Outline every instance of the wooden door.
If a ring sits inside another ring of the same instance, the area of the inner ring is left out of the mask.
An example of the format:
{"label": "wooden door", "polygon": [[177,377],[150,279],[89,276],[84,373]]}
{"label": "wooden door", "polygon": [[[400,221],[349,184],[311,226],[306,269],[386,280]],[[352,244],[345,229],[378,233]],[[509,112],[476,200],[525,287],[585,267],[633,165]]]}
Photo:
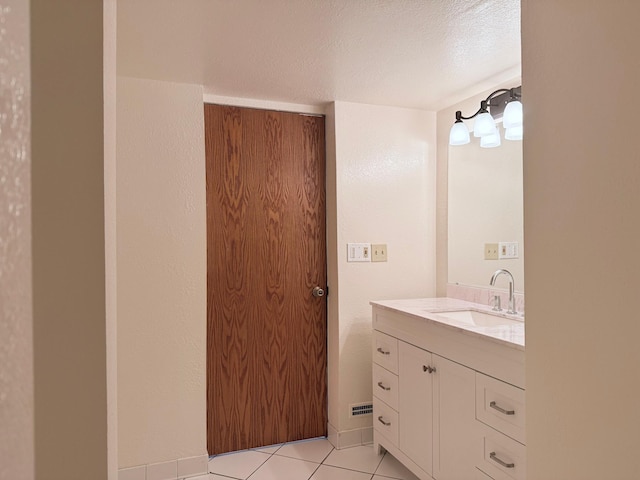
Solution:
{"label": "wooden door", "polygon": [[207,408],[208,452],[214,454],[326,435],[327,421],[326,354],[326,298],[312,296],[313,287],[326,287],[325,179],[324,118],[290,113],[205,104],[207,207]]}

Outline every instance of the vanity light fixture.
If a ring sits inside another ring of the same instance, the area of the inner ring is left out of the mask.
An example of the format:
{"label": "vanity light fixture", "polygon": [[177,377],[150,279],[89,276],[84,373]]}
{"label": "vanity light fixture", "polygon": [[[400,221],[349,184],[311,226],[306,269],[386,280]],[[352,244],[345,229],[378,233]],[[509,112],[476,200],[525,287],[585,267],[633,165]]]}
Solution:
{"label": "vanity light fixture", "polygon": [[480,108],[472,115],[468,117],[463,116],[461,111],[456,111],[456,120],[450,131],[449,144],[453,146],[468,144],[470,140],[470,135],[467,125],[462,121],[476,118],[474,126],[474,137],[480,137],[481,148],[490,148],[500,146],[501,142],[499,129],[494,120],[502,118],[505,131],[505,140],[523,140],[523,118],[521,98],[521,86],[508,89],[499,89],[491,93],[486,99],[481,101]]}
{"label": "vanity light fixture", "polygon": [[480,146],[483,148],[491,148],[500,146],[501,142],[500,133],[497,127],[494,127],[493,132],[489,134],[480,137]]}

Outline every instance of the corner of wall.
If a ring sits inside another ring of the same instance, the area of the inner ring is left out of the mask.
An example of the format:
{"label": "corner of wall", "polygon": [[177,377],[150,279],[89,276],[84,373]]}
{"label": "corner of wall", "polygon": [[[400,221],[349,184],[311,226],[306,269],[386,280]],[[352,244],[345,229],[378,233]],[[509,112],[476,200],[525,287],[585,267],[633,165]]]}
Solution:
{"label": "corner of wall", "polygon": [[326,204],[327,214],[326,218],[327,244],[327,284],[329,288],[329,294],[327,298],[327,314],[328,400],[328,412],[329,432],[332,424],[339,429],[339,379],[340,375],[339,364],[340,349],[339,340],[339,287],[337,237],[337,208],[336,175],[336,137],[335,102],[326,107],[325,116],[326,166]]}

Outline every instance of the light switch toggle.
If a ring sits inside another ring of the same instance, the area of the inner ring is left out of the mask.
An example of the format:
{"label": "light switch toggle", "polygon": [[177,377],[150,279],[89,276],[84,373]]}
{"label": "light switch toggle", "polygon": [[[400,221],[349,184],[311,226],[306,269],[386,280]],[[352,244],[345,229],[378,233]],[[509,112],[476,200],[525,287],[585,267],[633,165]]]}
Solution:
{"label": "light switch toggle", "polygon": [[348,243],[347,246],[348,253],[347,258],[347,262],[371,262],[371,243]]}
{"label": "light switch toggle", "polygon": [[512,259],[519,258],[519,247],[518,242],[499,242],[498,249],[499,259]]}
{"label": "light switch toggle", "polygon": [[372,254],[371,262],[387,262],[387,244],[371,244],[371,256]]}
{"label": "light switch toggle", "polygon": [[499,248],[498,243],[486,243],[484,246],[484,259],[487,260],[498,260],[499,258]]}

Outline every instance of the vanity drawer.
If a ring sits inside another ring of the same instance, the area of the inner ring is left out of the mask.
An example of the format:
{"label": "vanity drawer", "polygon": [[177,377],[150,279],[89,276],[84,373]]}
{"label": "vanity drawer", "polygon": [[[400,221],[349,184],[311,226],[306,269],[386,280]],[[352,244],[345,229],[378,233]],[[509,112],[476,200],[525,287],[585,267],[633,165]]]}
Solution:
{"label": "vanity drawer", "polygon": [[373,366],[373,394],[392,408],[398,411],[398,376],[390,372],[381,366],[374,363]]}
{"label": "vanity drawer", "polygon": [[373,342],[373,361],[394,374],[398,374],[398,340],[395,338],[375,330],[374,329]]}
{"label": "vanity drawer", "polygon": [[498,432],[487,427],[482,427],[482,433],[481,458],[477,466],[480,469],[493,479],[498,480],[524,480],[526,477],[526,447],[518,442]]}
{"label": "vanity drawer", "polygon": [[377,398],[374,398],[373,403],[373,419],[374,429],[379,432],[396,446],[398,445],[398,412]]}
{"label": "vanity drawer", "polygon": [[526,444],[525,429],[525,391],[519,388],[480,373],[476,373],[476,418],[482,422],[518,441],[522,444]]}

